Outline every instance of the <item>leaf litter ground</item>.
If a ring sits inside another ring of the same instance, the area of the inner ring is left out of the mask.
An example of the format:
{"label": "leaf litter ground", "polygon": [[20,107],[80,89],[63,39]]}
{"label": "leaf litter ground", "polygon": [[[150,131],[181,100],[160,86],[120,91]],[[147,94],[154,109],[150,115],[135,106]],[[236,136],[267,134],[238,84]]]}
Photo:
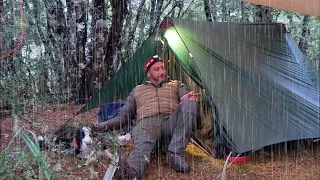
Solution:
{"label": "leaf litter ground", "polygon": [[[251,154],[251,160],[244,163],[234,163],[228,162],[226,174],[226,179],[320,179],[320,144],[319,140],[297,148],[285,148],[282,146],[275,146],[259,150]],[[192,170],[189,174],[177,173],[166,166],[166,155],[158,156],[153,154],[142,179],[173,179],[177,180],[194,179],[194,180],[221,179],[225,161],[224,159],[218,160],[210,157],[196,146],[190,143],[186,150],[186,158],[190,165]],[[19,125],[38,134],[44,133],[44,131],[53,133],[61,125],[71,118],[77,119],[81,123],[96,123],[97,115],[97,108],[74,117],[75,112],[81,108],[81,105],[68,104],[66,105],[39,105],[28,111],[19,119]],[[49,160],[50,164],[58,179],[102,179],[110,162],[111,161],[103,155],[98,159],[87,164],[85,160],[80,159],[76,157],[68,156],[50,152],[45,154]],[[0,145],[1,152],[7,146],[13,135],[12,130],[13,125],[10,117],[0,119],[1,136],[0,141]],[[128,151],[133,145],[122,147],[121,151]],[[21,146],[25,145],[20,141],[14,142]]]}

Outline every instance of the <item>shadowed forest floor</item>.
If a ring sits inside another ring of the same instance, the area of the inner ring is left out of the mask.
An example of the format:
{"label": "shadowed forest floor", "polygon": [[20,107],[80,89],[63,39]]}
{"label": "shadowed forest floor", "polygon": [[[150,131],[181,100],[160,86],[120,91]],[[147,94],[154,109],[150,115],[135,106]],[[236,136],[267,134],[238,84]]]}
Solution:
{"label": "shadowed forest floor", "polygon": [[[251,154],[251,160],[245,163],[228,163],[226,175],[226,179],[316,179],[320,179],[320,146],[319,142],[314,142],[301,148],[285,149],[278,146],[257,151]],[[166,167],[166,155],[159,156],[153,155],[142,179],[173,179],[177,180],[192,179],[220,179],[225,161],[224,159],[219,160],[211,158],[197,147],[190,143],[187,148],[186,153],[186,157],[192,169],[189,174],[178,173]],[[96,123],[96,118],[97,109],[75,116],[74,113],[82,107],[79,105],[67,104],[69,105],[47,106],[35,106],[33,110],[27,110],[20,120],[21,127],[24,126],[24,129],[33,131],[37,134],[43,133],[44,131],[53,133],[60,125],[72,118],[76,119],[80,123]],[[106,158],[102,157],[88,164],[83,160],[70,156],[64,156],[60,154],[48,153],[47,156],[51,165],[55,171],[55,176],[59,179],[102,179],[110,161]],[[12,121],[10,117],[0,119],[1,136],[0,141],[0,149],[2,150],[7,147],[8,143],[12,138]],[[15,144],[24,145],[20,140]]]}

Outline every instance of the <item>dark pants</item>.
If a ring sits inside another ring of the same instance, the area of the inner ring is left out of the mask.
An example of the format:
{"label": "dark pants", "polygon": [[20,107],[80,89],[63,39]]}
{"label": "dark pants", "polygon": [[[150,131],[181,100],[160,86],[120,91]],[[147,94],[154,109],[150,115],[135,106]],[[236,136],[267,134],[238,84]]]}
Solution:
{"label": "dark pants", "polygon": [[157,140],[162,136],[162,138],[169,141],[168,152],[179,154],[183,156],[184,155],[184,151],[189,141],[192,131],[193,126],[196,122],[196,119],[198,111],[197,103],[187,98],[180,102],[178,107],[171,116],[160,116],[162,115],[147,118],[140,120],[136,126],[132,130],[132,134],[134,142],[134,146],[127,160],[128,165],[132,168],[136,170],[139,175],[141,175],[143,171],[145,166],[148,162],[150,158],[151,153],[154,147]]}

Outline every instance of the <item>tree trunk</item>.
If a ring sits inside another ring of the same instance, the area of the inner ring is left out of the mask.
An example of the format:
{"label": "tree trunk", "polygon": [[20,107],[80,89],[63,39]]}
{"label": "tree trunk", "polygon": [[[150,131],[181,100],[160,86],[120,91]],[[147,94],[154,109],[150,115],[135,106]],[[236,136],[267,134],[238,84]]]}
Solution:
{"label": "tree trunk", "polygon": [[[139,39],[137,40],[138,42],[137,43],[137,47],[140,47],[144,40],[145,40],[144,35],[145,35],[144,30],[143,28],[140,28],[140,32],[139,30],[138,35]],[[140,27],[145,27],[146,25],[146,21],[144,18],[141,20]]]}
{"label": "tree trunk", "polygon": [[[3,13],[3,9],[4,3],[3,5],[3,0],[0,0],[0,15]],[[0,17],[1,17],[2,16],[0,16]]]}
{"label": "tree trunk", "polygon": [[228,13],[226,0],[222,0],[221,4],[222,12],[222,16],[221,14],[222,18],[222,21],[225,22],[228,20],[227,16],[228,18]]}
{"label": "tree trunk", "polygon": [[12,128],[13,126],[12,132],[13,130],[13,134],[17,134],[19,131],[19,118],[17,114],[18,114],[19,109],[16,104],[13,104],[12,108],[13,107],[11,115],[13,121],[13,125]]}
{"label": "tree trunk", "polygon": [[[2,32],[4,32],[3,29],[3,27],[2,26],[4,21],[3,20],[3,0],[0,0],[0,32]],[[2,48],[4,45],[4,38],[1,34],[1,33],[0,34],[0,56],[4,55],[3,54]],[[0,147],[2,150],[2,134],[1,129],[3,128],[0,128]],[[2,63],[0,63],[0,72],[2,71]],[[2,101],[0,101],[0,109],[2,106]],[[2,112],[0,113],[0,117],[1,119]],[[1,72],[0,75],[0,79],[2,79],[1,74]],[[1,58],[0,60],[1,62]],[[1,120],[0,122],[1,124]]]}
{"label": "tree trunk", "polygon": [[117,49],[119,41],[120,42],[123,25],[125,18],[128,13],[127,8],[127,0],[121,0],[120,2],[117,0],[111,0],[112,12],[112,24],[110,28],[108,33],[106,45],[105,60],[105,68],[107,69],[107,73],[108,79],[105,79],[106,82],[113,74],[115,70],[114,65],[113,67],[114,61],[114,54],[115,56]]}
{"label": "tree trunk", "polygon": [[134,41],[136,30],[140,21],[141,14],[146,1],[147,0],[142,0],[140,3],[139,7],[137,11],[137,16],[136,14],[135,20],[133,26],[130,30],[128,36],[127,43],[125,49],[126,52],[128,52],[128,55],[123,59],[128,59],[130,55],[131,55],[134,53],[129,51],[133,49],[132,46],[132,42]]}
{"label": "tree trunk", "polygon": [[[94,84],[94,81],[95,73],[92,69],[93,66],[91,65],[94,63],[93,56],[93,48],[94,36],[93,38],[94,30],[92,20],[92,15],[90,15],[90,13],[86,16],[89,17],[91,16],[91,18],[86,18],[86,26],[87,24],[86,33],[85,52],[84,58],[85,57],[83,70],[81,71],[86,71],[88,72],[85,72],[89,74],[88,83],[89,81],[88,85],[90,88],[90,95],[93,95],[96,91],[97,90]],[[92,2],[86,1],[86,7],[89,8],[92,6]]]}
{"label": "tree trunk", "polygon": [[51,49],[49,45],[49,42],[45,36],[41,28],[41,23],[39,15],[40,11],[39,4],[36,0],[32,0],[32,4],[34,5],[33,10],[33,16],[35,24],[35,25],[37,28],[37,32],[39,36],[40,40],[44,47],[44,56],[43,58],[43,53],[41,53],[40,62],[38,68],[39,69],[38,76],[38,83],[37,81],[38,87],[38,95],[41,97],[47,96],[50,92],[47,82],[49,81],[48,72],[47,59],[51,59],[52,57],[52,53]]}
{"label": "tree trunk", "polygon": [[272,22],[272,17],[271,15],[272,9],[268,7],[260,5],[257,5],[256,8],[257,9],[256,12],[256,22],[263,23],[268,23]]}
{"label": "tree trunk", "polygon": [[66,37],[69,37],[66,39],[64,55],[65,59],[64,65],[66,69],[65,75],[67,79],[67,86],[68,92],[71,92],[71,99],[79,99],[79,92],[78,92],[80,87],[79,78],[80,72],[78,64],[79,64],[77,57],[76,46],[76,38],[77,40],[76,34],[77,29],[76,16],[75,1],[66,1],[67,10],[66,17],[66,24],[67,22],[66,31]]}
{"label": "tree trunk", "polygon": [[107,35],[108,29],[107,31],[106,12],[106,5],[104,0],[94,0],[93,4],[94,6],[94,10],[92,20],[93,34],[92,32],[93,52],[93,57],[91,62],[90,63],[92,71],[94,72],[93,76],[95,91],[101,88],[107,78],[107,70],[105,67],[104,58],[104,54],[106,51],[106,43]]}
{"label": "tree trunk", "polygon": [[[128,14],[126,17],[124,26],[123,30],[121,34],[121,40],[119,44],[118,42],[117,53],[117,59],[121,60],[116,62],[119,62],[117,63],[116,63],[114,69],[117,70],[119,69],[121,65],[125,63],[126,61],[133,53],[134,52],[132,48],[127,48],[129,43],[131,44],[132,42],[127,39],[131,38],[129,36],[131,29],[132,31],[133,25],[136,23],[132,23],[133,15],[133,3],[135,2],[129,2],[128,5]],[[139,14],[140,17],[140,13],[138,12],[136,18]],[[140,2],[140,6],[141,4],[143,2]],[[138,9],[137,11],[139,11],[139,7]],[[141,0],[144,1],[146,0]],[[134,33],[133,36],[134,38]]]}
{"label": "tree trunk", "polygon": [[211,10],[209,4],[209,0],[204,0],[204,8],[207,22],[208,21],[212,21],[211,12]]}
{"label": "tree trunk", "polygon": [[[87,33],[86,12],[86,1],[84,0],[79,0],[81,1],[76,1],[75,5],[76,21],[76,52],[76,58],[78,62],[78,64],[82,63],[85,64],[85,50],[87,37]],[[82,69],[81,74],[79,93],[78,99],[83,102],[93,94],[93,83],[91,80],[91,76],[90,71],[86,71],[85,69]]]}
{"label": "tree trunk", "polygon": [[177,4],[178,9],[179,7],[179,11],[177,17],[180,18],[180,16],[183,14],[181,13],[183,8],[184,8],[184,3],[182,1],[178,1]]}
{"label": "tree trunk", "polygon": [[[168,6],[163,6],[163,0],[158,0],[157,3],[157,8],[156,6],[157,10],[156,15],[156,19],[155,23],[153,27],[153,30],[151,32],[153,33],[157,28],[160,23],[160,19],[161,15],[167,7]],[[172,1],[170,0],[168,3],[169,3]]]}
{"label": "tree trunk", "polygon": [[155,11],[156,7],[156,0],[151,0],[151,4],[150,15],[150,21],[149,25],[150,23],[149,31],[149,35],[153,34],[152,33],[152,32],[154,25],[155,17],[156,9]]}
{"label": "tree trunk", "polygon": [[[4,3],[3,5],[3,0],[0,0],[0,32],[3,32],[4,32],[3,26],[4,22],[4,18],[3,15],[4,14],[3,9]],[[0,33],[0,57],[4,55],[4,52],[2,48],[4,47],[4,38],[2,34],[3,33]]]}
{"label": "tree trunk", "polygon": [[[7,34],[7,36],[3,36],[1,35],[5,33],[0,33],[0,56],[3,56],[3,59],[0,59],[0,79],[4,78],[5,77],[12,72],[13,68],[14,68],[13,63],[13,54],[10,55],[6,57],[4,57],[5,54],[14,48],[15,43],[21,39],[19,38],[15,41],[15,37],[13,37],[13,33]],[[15,22],[13,2],[9,0],[9,1],[6,2],[6,9],[7,11],[4,10],[4,3],[2,0],[0,10],[1,11],[0,16],[0,32],[5,32],[4,26],[8,26],[10,30],[11,28],[15,26],[14,23]]]}
{"label": "tree trunk", "polygon": [[211,14],[213,21],[217,21],[217,1],[215,0],[211,0],[211,6],[208,7],[211,7]]}
{"label": "tree trunk", "polygon": [[299,42],[299,44],[298,45],[300,49],[305,56],[307,56],[308,44],[308,40],[307,42],[308,37],[310,34],[310,30],[308,28],[308,22],[310,21],[310,17],[309,15],[305,15],[303,19],[302,26],[301,36]]}
{"label": "tree trunk", "polygon": [[242,0],[241,2],[241,6],[240,4],[241,10],[241,22],[245,22],[248,23],[249,22],[249,18],[247,13],[244,13],[247,11],[243,8],[247,8],[245,6],[245,4]]}
{"label": "tree trunk", "polygon": [[190,1],[190,2],[185,10],[180,17],[181,18],[185,17],[184,16],[189,10],[191,6],[192,5],[193,5],[195,0],[194,0]]}
{"label": "tree trunk", "polygon": [[318,63],[318,67],[317,71],[320,72],[320,57],[319,59],[320,53],[318,57],[319,58],[316,58],[315,62]]}
{"label": "tree trunk", "polygon": [[100,19],[106,20],[106,5],[104,0],[94,0],[94,10],[93,17],[95,21],[95,22]]}
{"label": "tree trunk", "polygon": [[175,13],[176,10],[176,6],[173,6],[169,13],[167,13],[172,15],[170,15],[173,19],[175,16],[176,11]]}
{"label": "tree trunk", "polygon": [[52,82],[55,88],[55,94],[57,91],[59,96],[63,95],[65,91],[67,83],[63,77],[64,72],[63,65],[65,61],[65,48],[68,42],[66,35],[66,19],[64,15],[64,10],[63,3],[59,0],[44,0],[45,5],[46,9],[47,21],[47,32],[49,39],[53,52],[52,67],[54,75],[58,81]]}
{"label": "tree trunk", "polygon": [[150,17],[150,21],[149,25],[150,23],[149,35],[150,35],[155,31],[158,26],[160,22],[160,19],[161,15],[167,7],[168,5],[171,1],[171,0],[167,3],[167,5],[163,7],[163,0],[158,0],[157,3],[156,2],[154,9],[155,7],[155,12],[150,14],[151,17],[152,15],[152,20]]}

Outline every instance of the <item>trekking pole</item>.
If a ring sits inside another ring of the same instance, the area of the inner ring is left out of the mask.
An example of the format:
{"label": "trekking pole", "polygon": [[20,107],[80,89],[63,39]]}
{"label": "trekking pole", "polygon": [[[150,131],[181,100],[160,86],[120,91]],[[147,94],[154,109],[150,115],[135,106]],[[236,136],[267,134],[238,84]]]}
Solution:
{"label": "trekking pole", "polygon": [[105,174],[103,180],[112,180],[113,177],[115,173],[116,169],[118,165],[119,160],[119,156],[117,152],[112,156],[110,165],[109,165]]}
{"label": "trekking pole", "polygon": [[[119,161],[119,155],[117,151],[116,150],[114,154],[111,154],[108,150],[108,154],[107,156],[111,158],[111,162],[107,169],[107,170],[105,174],[103,180],[112,180],[113,177],[117,168]],[[124,145],[126,142],[127,141],[131,139],[131,134],[129,133],[127,133],[124,138],[123,136],[122,138],[118,136],[116,146],[119,147],[120,145]],[[135,177],[133,180],[137,180]]]}

